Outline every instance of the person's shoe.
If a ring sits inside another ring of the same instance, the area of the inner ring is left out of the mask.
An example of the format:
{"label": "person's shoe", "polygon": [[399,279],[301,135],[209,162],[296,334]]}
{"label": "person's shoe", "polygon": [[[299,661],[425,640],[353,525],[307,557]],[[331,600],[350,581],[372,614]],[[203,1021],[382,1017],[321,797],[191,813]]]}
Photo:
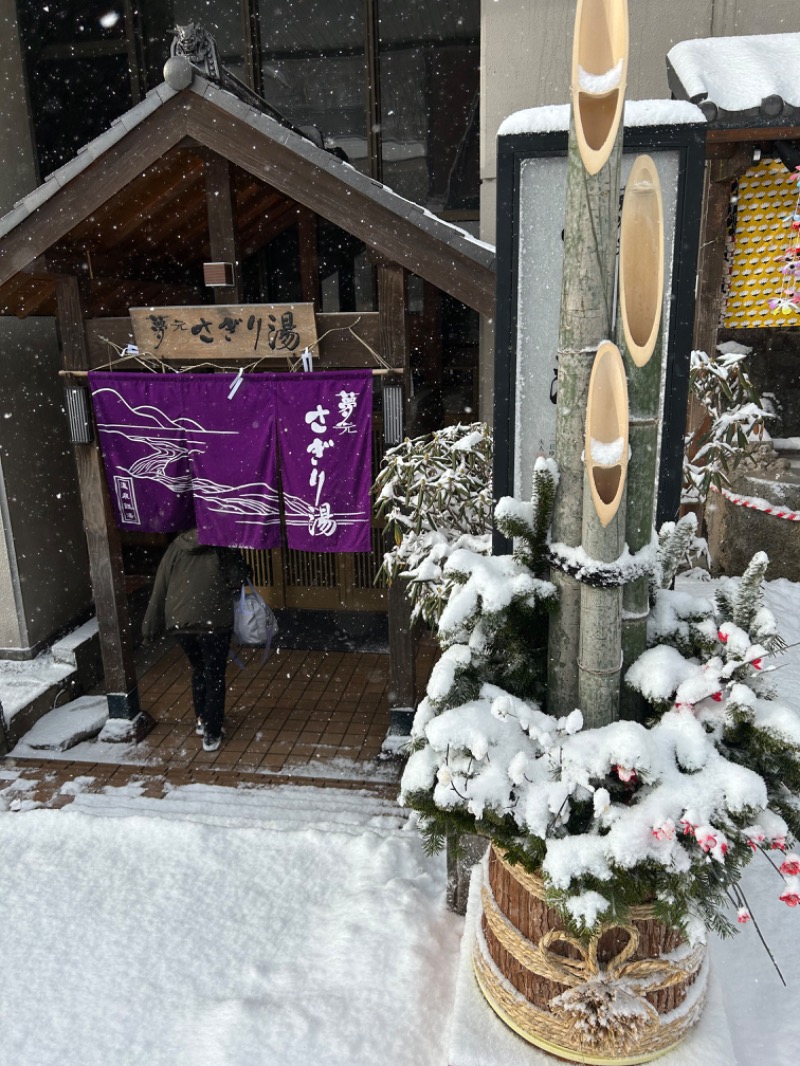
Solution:
{"label": "person's shoe", "polygon": [[198,735],[203,736],[205,732],[205,728],[203,722],[201,718],[197,718],[196,721],[195,733]]}
{"label": "person's shoe", "polygon": [[222,739],[221,735],[214,737],[206,733],[203,738],[202,746],[204,751],[211,752],[218,750],[221,745]]}

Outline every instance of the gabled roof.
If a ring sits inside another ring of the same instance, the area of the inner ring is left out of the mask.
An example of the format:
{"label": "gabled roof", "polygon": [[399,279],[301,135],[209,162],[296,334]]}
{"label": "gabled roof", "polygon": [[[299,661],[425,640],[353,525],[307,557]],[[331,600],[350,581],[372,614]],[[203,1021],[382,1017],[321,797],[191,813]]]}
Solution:
{"label": "gabled roof", "polygon": [[[235,196],[248,220],[241,235],[253,242],[272,239],[265,221],[299,204],[349,232],[386,260],[399,264],[487,316],[494,312],[494,249],[398,195],[279,122],[194,72],[192,83],[181,91],[161,84],[0,219],[0,301],[9,313],[48,313],[60,261],[86,247],[92,254],[121,255],[120,215],[124,213],[125,255],[161,258],[174,247],[174,258],[184,265],[207,258],[206,235],[198,213],[204,216],[203,166],[197,166],[197,149],[206,149],[230,161],[238,174]],[[162,188],[182,185],[181,190],[158,207],[173,231],[160,243],[157,226],[148,227],[147,206],[156,203]],[[194,177],[186,160],[193,152],[197,173]]]}
{"label": "gabled roof", "polygon": [[667,55],[668,80],[673,96],[697,103],[712,124],[733,127],[775,127],[800,125],[800,32],[752,36],[724,37],[689,40],[676,44]]}

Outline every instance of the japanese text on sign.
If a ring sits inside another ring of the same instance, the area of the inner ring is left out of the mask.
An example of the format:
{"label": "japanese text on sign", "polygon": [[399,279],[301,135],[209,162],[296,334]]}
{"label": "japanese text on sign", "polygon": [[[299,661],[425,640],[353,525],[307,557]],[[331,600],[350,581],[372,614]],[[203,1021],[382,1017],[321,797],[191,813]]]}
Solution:
{"label": "japanese text on sign", "polygon": [[136,343],[143,353],[150,353],[161,358],[193,359],[292,356],[296,352],[315,345],[317,340],[316,323],[313,304],[259,305],[147,308],[131,308],[130,312]]}

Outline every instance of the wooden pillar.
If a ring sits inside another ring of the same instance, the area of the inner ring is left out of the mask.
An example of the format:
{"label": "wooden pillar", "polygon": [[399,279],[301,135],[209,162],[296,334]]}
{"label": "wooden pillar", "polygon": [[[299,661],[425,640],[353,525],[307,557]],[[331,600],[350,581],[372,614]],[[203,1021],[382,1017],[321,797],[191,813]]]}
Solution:
{"label": "wooden pillar", "polygon": [[730,209],[731,183],[749,168],[752,162],[752,145],[719,145],[718,154],[709,158],[706,164],[698,270],[699,283],[697,293],[694,329],[694,345],[712,355],[715,348],[721,312],[728,216]]}
{"label": "wooden pillar", "polygon": [[[715,152],[706,162],[705,172],[700,244],[697,269],[698,279],[693,336],[694,348],[713,356],[716,346],[721,314],[727,232],[732,182],[748,169],[752,162],[752,144],[724,144],[716,147]],[[692,433],[701,428],[708,415],[690,393],[687,417],[687,432]]]}
{"label": "wooden pillar", "polygon": [[215,304],[237,304],[242,302],[242,283],[234,219],[231,170],[229,161],[213,153],[206,158],[205,169],[205,181],[210,253],[212,262],[231,262],[234,267],[234,285],[230,287],[217,287],[213,289]]}
{"label": "wooden pillar", "polygon": [[[395,579],[389,591],[389,644],[390,666],[389,685],[390,731],[406,735],[410,730],[415,698],[415,642],[411,616],[411,606],[401,582]],[[390,366],[402,368],[406,400],[405,422],[407,420],[410,379],[410,349],[408,333],[406,289],[406,272],[400,265],[380,261],[378,265],[378,300],[381,354]]]}
{"label": "wooden pillar", "polygon": [[442,298],[441,290],[425,281],[422,288],[424,293],[421,335],[420,368],[425,386],[441,386],[443,374]]}
{"label": "wooden pillar", "polygon": [[[99,447],[94,444],[74,444],[84,528],[87,540],[90,569],[110,717],[129,720],[132,726],[128,735],[144,736],[154,724],[150,716],[140,709],[133,653],[134,642],[128,610],[120,537],[114,522]],[[64,370],[88,370],[89,363],[79,285],[75,277],[60,277],[57,284],[57,318]]]}
{"label": "wooden pillar", "polygon": [[299,253],[301,290],[302,300],[307,303],[313,303],[318,310],[321,308],[319,274],[319,262],[317,238],[317,216],[305,207],[299,206],[298,213]]}

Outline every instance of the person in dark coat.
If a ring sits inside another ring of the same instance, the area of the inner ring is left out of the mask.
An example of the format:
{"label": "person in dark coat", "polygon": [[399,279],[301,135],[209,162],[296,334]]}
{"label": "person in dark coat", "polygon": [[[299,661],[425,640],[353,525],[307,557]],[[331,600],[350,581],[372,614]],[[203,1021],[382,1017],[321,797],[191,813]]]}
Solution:
{"label": "person in dark coat", "polygon": [[198,544],[197,528],[178,534],[169,546],[159,565],[143,625],[143,638],[151,643],[165,634],[175,635],[189,661],[192,671],[192,692],[197,724],[196,732],[203,735],[203,748],[207,751],[217,750],[221,744],[225,694],[225,675],[233,626],[233,596],[248,575],[246,563],[238,550]]}

